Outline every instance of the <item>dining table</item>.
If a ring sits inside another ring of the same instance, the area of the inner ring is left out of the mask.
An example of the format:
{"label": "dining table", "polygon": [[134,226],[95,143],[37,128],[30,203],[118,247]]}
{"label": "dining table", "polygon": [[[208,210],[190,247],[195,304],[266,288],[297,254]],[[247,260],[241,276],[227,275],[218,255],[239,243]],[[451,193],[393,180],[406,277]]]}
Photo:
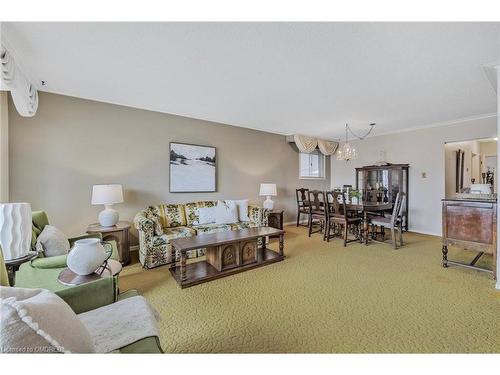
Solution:
{"label": "dining table", "polygon": [[393,202],[384,202],[362,201],[358,201],[357,203],[350,201],[346,203],[346,210],[351,211],[362,212],[363,218],[363,228],[362,239],[366,246],[369,240],[368,231],[369,224],[368,213],[381,213],[387,210],[391,210],[393,206]]}

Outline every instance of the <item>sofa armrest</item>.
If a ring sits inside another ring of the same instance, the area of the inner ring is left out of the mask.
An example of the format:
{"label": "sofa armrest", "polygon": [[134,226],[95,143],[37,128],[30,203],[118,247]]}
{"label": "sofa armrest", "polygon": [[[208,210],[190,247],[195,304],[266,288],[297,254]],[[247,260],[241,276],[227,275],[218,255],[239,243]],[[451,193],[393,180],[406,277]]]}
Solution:
{"label": "sofa armrest", "polygon": [[269,210],[259,206],[255,205],[249,205],[248,209],[250,221],[257,223],[260,226],[267,226],[268,224],[268,220]]}
{"label": "sofa armrest", "polygon": [[154,234],[154,222],[150,219],[146,217],[146,213],[145,211],[141,211],[135,215],[134,220],[134,225],[137,230],[140,231],[144,232],[151,235],[151,238]]}
{"label": "sofa armrest", "polygon": [[67,266],[67,256],[66,254],[64,255],[55,256],[49,257],[40,257],[33,259],[30,263],[31,266],[38,269],[64,268]]}
{"label": "sofa armrest", "polygon": [[96,309],[103,306],[116,302],[116,292],[115,279],[112,277],[107,277],[98,280],[58,291],[54,292],[65,301],[73,310],[77,314]]}

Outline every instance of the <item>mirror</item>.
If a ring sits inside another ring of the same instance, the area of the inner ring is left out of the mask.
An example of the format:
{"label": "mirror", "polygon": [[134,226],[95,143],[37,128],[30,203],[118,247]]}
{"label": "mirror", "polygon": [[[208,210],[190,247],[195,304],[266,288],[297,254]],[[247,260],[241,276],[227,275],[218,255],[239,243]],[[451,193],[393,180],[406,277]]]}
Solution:
{"label": "mirror", "polygon": [[496,173],[497,163],[497,138],[489,138],[487,139],[481,139],[457,142],[450,142],[445,144],[445,193],[448,198],[452,197],[457,193],[497,193],[497,177]]}

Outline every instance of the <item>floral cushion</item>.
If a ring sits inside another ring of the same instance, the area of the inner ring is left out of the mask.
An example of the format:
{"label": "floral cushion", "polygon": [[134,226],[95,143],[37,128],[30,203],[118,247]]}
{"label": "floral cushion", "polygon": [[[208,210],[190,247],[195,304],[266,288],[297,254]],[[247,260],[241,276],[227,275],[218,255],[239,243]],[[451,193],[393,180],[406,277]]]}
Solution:
{"label": "floral cushion", "polygon": [[230,224],[231,226],[231,230],[236,230],[252,228],[260,226],[256,223],[252,222],[238,222],[236,223]]}
{"label": "floral cushion", "polygon": [[158,206],[160,218],[161,223],[163,228],[169,228],[181,226],[186,226],[186,220],[184,208],[184,204],[163,204]]}
{"label": "floral cushion", "polygon": [[185,213],[187,225],[189,226],[198,225],[199,223],[198,208],[209,207],[213,207],[216,205],[216,201],[199,201],[197,202],[193,202],[184,204]]}
{"label": "floral cushion", "polygon": [[155,246],[169,243],[173,239],[187,237],[195,236],[197,232],[193,229],[188,227],[180,226],[179,227],[167,228],[164,229],[164,234],[160,236],[155,236],[153,239],[153,245]]}
{"label": "floral cushion", "polygon": [[217,224],[213,223],[215,224],[197,225],[196,225],[192,227],[197,233],[197,235],[211,233],[215,233],[222,232],[231,231],[232,229],[230,224]]}
{"label": "floral cushion", "polygon": [[261,207],[252,205],[249,205],[248,212],[248,216],[251,222],[253,222],[259,224],[259,226],[267,226],[267,222],[268,210],[265,209]]}

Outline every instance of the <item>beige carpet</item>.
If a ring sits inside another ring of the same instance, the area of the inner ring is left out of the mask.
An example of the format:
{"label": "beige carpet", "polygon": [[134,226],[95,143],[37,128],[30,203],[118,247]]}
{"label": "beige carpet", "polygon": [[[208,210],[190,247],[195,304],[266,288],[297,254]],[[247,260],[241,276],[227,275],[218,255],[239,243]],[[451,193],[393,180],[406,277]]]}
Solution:
{"label": "beige carpet", "polygon": [[[285,246],[286,259],[282,262],[182,290],[178,286],[165,266],[146,271],[137,263],[127,267],[120,276],[121,290],[135,288],[145,295],[162,317],[160,328],[163,348],[168,353],[262,352],[267,353],[290,352],[375,353],[398,352],[500,352],[500,291],[494,290],[494,282],[489,274],[455,267],[445,269],[441,268],[441,247],[439,238],[409,233],[405,234],[406,246],[396,251],[389,245],[372,243],[368,246],[352,242],[345,249],[339,239],[326,244],[318,233],[309,239],[305,228],[286,227]],[[450,258],[471,259],[471,253],[451,248]],[[491,256],[482,262],[491,262]]]}

